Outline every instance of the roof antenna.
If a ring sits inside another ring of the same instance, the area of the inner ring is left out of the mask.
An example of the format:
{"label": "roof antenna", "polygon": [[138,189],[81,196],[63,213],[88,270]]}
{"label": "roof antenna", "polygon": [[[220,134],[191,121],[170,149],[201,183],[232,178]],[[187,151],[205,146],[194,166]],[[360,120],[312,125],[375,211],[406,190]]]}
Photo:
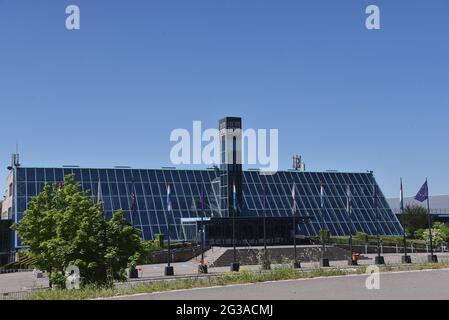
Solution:
{"label": "roof antenna", "polygon": [[16,141],[16,148],[15,153],[12,154],[11,159],[10,165],[6,168],[9,170],[13,170],[14,167],[18,167],[20,166],[19,155],[19,148],[17,140]]}

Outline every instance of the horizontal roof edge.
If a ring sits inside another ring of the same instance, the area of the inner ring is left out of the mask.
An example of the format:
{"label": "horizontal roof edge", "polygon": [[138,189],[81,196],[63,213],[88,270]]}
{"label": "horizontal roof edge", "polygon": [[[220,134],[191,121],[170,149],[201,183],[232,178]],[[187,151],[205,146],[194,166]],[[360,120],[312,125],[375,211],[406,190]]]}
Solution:
{"label": "horizontal roof edge", "polygon": [[[155,170],[153,171],[159,170],[168,171],[172,170],[181,171],[212,171],[216,169],[210,168],[196,169],[164,167],[158,168],[143,168],[121,167],[61,167],[47,167],[21,166],[17,169],[68,169],[66,170],[72,169],[79,170],[83,169],[104,170]],[[308,173],[331,174],[372,174],[372,172],[362,172],[340,171],[300,171],[290,170],[279,170],[275,173],[281,172],[288,173],[292,172],[299,173]],[[252,169],[253,170],[248,169],[244,169],[243,172],[265,173],[261,170],[259,171]]]}

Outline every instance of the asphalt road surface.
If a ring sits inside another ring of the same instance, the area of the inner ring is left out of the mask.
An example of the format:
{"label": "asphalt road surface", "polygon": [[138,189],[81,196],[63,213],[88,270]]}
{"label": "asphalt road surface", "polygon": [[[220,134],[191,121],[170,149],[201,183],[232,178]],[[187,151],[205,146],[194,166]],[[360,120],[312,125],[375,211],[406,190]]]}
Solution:
{"label": "asphalt road surface", "polygon": [[282,281],[221,287],[205,288],[148,294],[142,294],[115,298],[127,300],[253,300],[267,300],[271,299],[278,300],[338,299],[338,300],[395,299],[419,300],[424,299],[449,299],[449,270],[420,271],[391,273],[380,273],[380,289],[367,290],[366,285],[367,275],[356,275],[337,277]]}

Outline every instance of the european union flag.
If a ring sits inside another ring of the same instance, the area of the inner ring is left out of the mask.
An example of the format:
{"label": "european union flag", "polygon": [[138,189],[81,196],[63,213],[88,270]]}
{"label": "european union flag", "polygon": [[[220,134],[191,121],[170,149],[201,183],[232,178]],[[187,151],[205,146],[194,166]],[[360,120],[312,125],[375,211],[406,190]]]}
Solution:
{"label": "european union flag", "polygon": [[428,199],[428,188],[427,179],[426,181],[421,188],[415,197],[415,201],[416,200],[420,202],[423,202]]}

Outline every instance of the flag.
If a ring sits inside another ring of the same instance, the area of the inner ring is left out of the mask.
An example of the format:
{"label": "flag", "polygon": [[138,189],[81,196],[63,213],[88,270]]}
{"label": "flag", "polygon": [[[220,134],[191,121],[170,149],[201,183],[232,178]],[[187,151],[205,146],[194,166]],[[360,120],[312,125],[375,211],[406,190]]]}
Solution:
{"label": "flag", "polygon": [[403,210],[404,208],[404,201],[403,190],[402,177],[400,180],[400,210]]}
{"label": "flag", "polygon": [[236,188],[235,181],[233,181],[233,206],[235,211],[237,211],[238,207],[238,199],[237,192]]}
{"label": "flag", "polygon": [[352,194],[349,186],[348,184],[346,192],[347,200],[347,211],[348,215],[351,215],[352,211]]}
{"label": "flag", "polygon": [[168,183],[167,188],[167,211],[172,211],[172,204],[170,196],[171,194],[171,188],[170,183]]}
{"label": "flag", "polygon": [[136,213],[137,209],[137,201],[136,196],[134,182],[132,185],[131,202],[131,213]]}
{"label": "flag", "polygon": [[320,205],[322,209],[325,205],[325,197],[324,188],[324,184],[322,180],[320,180]]}
{"label": "flag", "polygon": [[294,184],[292,188],[292,210],[293,214],[295,213],[296,209],[296,203],[295,194],[296,184]]}
{"label": "flag", "polygon": [[377,208],[378,203],[376,202],[378,201],[377,188],[376,184],[373,184],[373,207],[376,208]]}
{"label": "flag", "polygon": [[420,202],[423,202],[428,199],[429,195],[428,194],[428,189],[427,178],[425,182],[415,197],[415,201],[416,200]]}
{"label": "flag", "polygon": [[101,202],[103,197],[102,194],[101,183],[100,179],[98,182],[97,195],[97,204]]}

